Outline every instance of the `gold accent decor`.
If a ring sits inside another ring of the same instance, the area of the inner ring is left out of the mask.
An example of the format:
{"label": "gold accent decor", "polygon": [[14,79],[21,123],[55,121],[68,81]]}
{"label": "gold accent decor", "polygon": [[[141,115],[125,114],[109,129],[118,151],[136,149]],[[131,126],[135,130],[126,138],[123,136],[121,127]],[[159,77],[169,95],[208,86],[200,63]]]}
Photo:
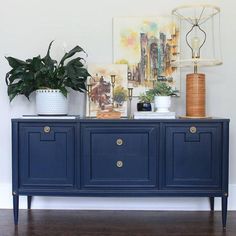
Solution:
{"label": "gold accent decor", "polygon": [[116,140],[116,144],[119,146],[123,145],[123,140],[120,138]]}
{"label": "gold accent decor", "polygon": [[193,134],[197,132],[197,128],[195,126],[191,126],[193,127],[190,127],[190,132]]}
{"label": "gold accent decor", "polygon": [[131,87],[129,87],[128,90],[129,105],[129,114],[128,118],[131,119],[132,119],[132,110],[131,112],[132,107],[131,109],[132,105],[131,107],[132,103],[131,105],[133,94],[133,88]]}
{"label": "gold accent decor", "polygon": [[92,88],[92,84],[87,84],[87,94],[89,98],[88,99],[89,105],[88,103],[89,107],[89,116],[88,114],[89,118],[91,114],[90,115],[91,111],[91,102]]}
{"label": "gold accent decor", "polygon": [[121,161],[117,161],[116,164],[117,167],[119,168],[123,167],[123,162]]}
{"label": "gold accent decor", "polygon": [[44,132],[47,133],[49,133],[51,129],[49,126],[45,126],[44,128]]}
{"label": "gold accent decor", "polygon": [[112,89],[112,106],[114,109],[114,91],[116,79],[116,75],[111,75],[111,79]]}

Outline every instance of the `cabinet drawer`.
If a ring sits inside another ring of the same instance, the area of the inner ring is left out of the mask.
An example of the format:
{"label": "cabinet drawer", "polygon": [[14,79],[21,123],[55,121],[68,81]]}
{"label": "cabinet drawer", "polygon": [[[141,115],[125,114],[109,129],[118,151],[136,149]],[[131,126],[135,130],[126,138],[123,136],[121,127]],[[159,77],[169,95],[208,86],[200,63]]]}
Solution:
{"label": "cabinet drawer", "polygon": [[206,124],[203,123],[199,124],[187,124],[165,125],[165,152],[162,161],[163,170],[162,177],[162,188],[192,188],[196,189],[200,188],[217,189],[221,189],[221,173],[222,151],[222,131],[221,124]]}
{"label": "cabinet drawer", "polygon": [[70,125],[55,123],[41,123],[33,124],[20,124],[19,129],[19,182],[20,188],[34,187],[34,186],[46,188],[48,187],[63,188],[73,187],[74,183],[75,141],[75,127]]}
{"label": "cabinet drawer", "polygon": [[127,187],[131,188],[138,187],[154,187],[156,184],[157,146],[156,139],[157,141],[157,127],[127,126],[117,127],[113,125],[115,127],[82,127],[82,134],[83,138],[82,153],[83,167],[82,171],[83,179],[82,187],[109,187],[114,188]]}

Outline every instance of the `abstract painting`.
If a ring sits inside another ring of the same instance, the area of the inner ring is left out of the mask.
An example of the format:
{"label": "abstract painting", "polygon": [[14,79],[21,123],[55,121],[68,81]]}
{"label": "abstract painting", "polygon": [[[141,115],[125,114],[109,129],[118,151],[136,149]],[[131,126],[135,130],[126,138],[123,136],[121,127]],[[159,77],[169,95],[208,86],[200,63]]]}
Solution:
{"label": "abstract painting", "polygon": [[[91,97],[87,96],[86,109],[86,117],[96,117],[98,111],[108,111],[112,109],[121,112],[121,117],[127,117],[127,100],[126,102],[127,95],[127,65],[115,64],[92,64],[88,66],[88,72],[92,75],[88,82],[91,86],[91,92],[90,96]],[[115,75],[115,82],[113,88],[111,81],[111,75]]]}
{"label": "abstract painting", "polygon": [[138,96],[142,92],[153,87],[155,81],[165,81],[174,88],[180,90],[180,70],[175,67],[172,67],[171,62],[176,60],[177,52],[178,54],[178,47],[179,33],[177,28],[172,21],[170,17],[119,17],[113,19],[113,58],[115,63],[128,65],[128,82],[131,83],[134,88],[134,96]]}

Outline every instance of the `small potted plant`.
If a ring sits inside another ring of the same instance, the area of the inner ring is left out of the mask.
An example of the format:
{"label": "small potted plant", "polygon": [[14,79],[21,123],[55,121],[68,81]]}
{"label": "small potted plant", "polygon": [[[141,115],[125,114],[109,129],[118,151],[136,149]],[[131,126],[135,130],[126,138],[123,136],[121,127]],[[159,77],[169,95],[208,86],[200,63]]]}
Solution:
{"label": "small potted plant", "polygon": [[177,94],[179,91],[174,89],[165,82],[161,82],[157,81],[153,89],[149,90],[149,93],[153,95],[154,97],[155,108],[157,109],[157,112],[169,112],[169,109],[171,105],[171,96],[177,96]]}
{"label": "small potted plant", "polygon": [[148,91],[144,93],[141,93],[138,98],[139,102],[137,104],[137,111],[151,111],[152,109],[151,102],[152,102],[154,98],[153,94]]}
{"label": "small potted plant", "polygon": [[49,45],[46,56],[42,58],[40,55],[24,61],[11,57],[6,57],[11,69],[6,75],[6,83],[8,87],[8,95],[11,101],[18,95],[24,95],[29,99],[30,94],[36,91],[36,110],[38,115],[66,115],[68,112],[68,104],[67,100],[68,88],[81,92],[86,91],[86,81],[88,76],[90,75],[85,67],[85,61],[81,56],[73,57],[76,54],[81,52],[85,53],[83,49],[79,46],[75,47],[63,56],[59,63],[51,58],[50,51],[53,40]]}

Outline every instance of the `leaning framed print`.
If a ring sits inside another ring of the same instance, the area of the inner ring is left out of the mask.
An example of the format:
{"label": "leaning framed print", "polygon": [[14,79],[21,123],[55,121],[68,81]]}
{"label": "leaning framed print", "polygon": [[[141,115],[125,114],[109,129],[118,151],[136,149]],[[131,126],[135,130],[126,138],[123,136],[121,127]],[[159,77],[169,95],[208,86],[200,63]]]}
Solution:
{"label": "leaning framed print", "polygon": [[126,102],[127,95],[127,65],[111,64],[88,64],[88,70],[91,76],[88,82],[90,86],[90,90],[87,97],[86,102],[86,117],[96,117],[98,112],[103,112],[108,111],[112,109],[116,111],[121,113],[121,117],[127,117],[127,100]]}
{"label": "leaning framed print", "polygon": [[128,68],[128,82],[131,83],[134,88],[134,96],[137,96],[141,93],[153,87],[155,81],[166,81],[172,88],[180,91],[180,69],[173,67],[171,62],[175,60],[179,50],[178,48],[179,32],[177,28],[172,21],[170,17],[118,17],[113,19],[113,59],[114,63],[123,64],[127,64]]}

